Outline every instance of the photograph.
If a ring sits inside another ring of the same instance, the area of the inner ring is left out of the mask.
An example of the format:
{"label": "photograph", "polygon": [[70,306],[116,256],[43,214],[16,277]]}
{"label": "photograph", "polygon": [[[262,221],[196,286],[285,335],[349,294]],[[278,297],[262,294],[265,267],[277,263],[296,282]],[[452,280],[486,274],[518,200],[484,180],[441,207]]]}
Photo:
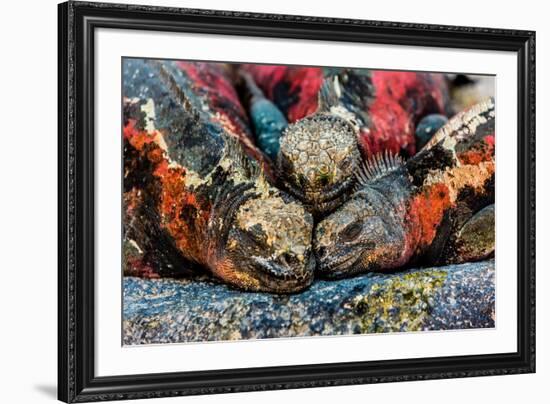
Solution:
{"label": "photograph", "polygon": [[432,332],[495,328],[495,116],[495,75],[462,72],[439,72],[329,66],[316,66],[121,57],[121,131],[107,135],[122,138],[120,173],[122,184],[122,249],[121,253],[122,339],[123,346],[280,338],[340,336],[377,333]]}
{"label": "photograph", "polygon": [[[533,391],[532,375],[494,384],[456,379],[536,373],[535,272],[536,29],[545,26],[541,14],[518,23],[528,8],[515,10],[509,18],[485,4],[449,9],[402,2],[399,8],[378,4],[345,6],[317,2],[313,8],[293,2],[243,7],[236,4],[174,5],[66,1],[57,5],[57,56],[57,114],[46,114],[57,127],[57,151],[40,150],[42,156],[57,156],[57,286],[36,281],[36,289],[10,288],[12,305],[37,291],[57,291],[57,398],[65,403],[147,399],[201,395],[205,403],[218,394],[238,393],[237,400],[281,401],[282,393],[299,401],[332,402],[367,397],[376,401],[425,402],[443,397],[464,401],[454,390],[485,401],[522,400],[525,391]],[[54,215],[42,214],[43,187],[40,159],[10,151],[9,179],[24,186],[33,196],[7,198],[50,220]],[[56,91],[23,91],[20,83],[50,85],[53,80],[35,80],[37,58],[6,67],[30,70],[14,83],[21,117],[5,122],[44,124],[37,114],[43,110],[28,102]],[[26,250],[11,267],[20,268],[22,256],[40,259],[50,237],[33,238],[40,222],[31,230],[9,209]],[[27,347],[32,346],[48,317],[11,310],[29,324]],[[10,138],[26,140],[18,128],[6,132]],[[18,173],[23,166],[33,178],[22,182]],[[12,150],[29,151],[23,144]]]}

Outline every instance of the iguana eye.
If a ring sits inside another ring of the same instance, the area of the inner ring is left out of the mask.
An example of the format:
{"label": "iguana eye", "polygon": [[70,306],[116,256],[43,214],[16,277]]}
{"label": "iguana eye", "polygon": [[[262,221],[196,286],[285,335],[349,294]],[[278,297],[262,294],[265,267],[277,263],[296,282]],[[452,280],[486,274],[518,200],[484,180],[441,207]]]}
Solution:
{"label": "iguana eye", "polygon": [[353,160],[348,158],[340,162],[339,167],[342,171],[346,171],[346,170],[350,169],[351,166],[353,161],[351,161]]}
{"label": "iguana eye", "polygon": [[340,241],[347,242],[355,240],[360,234],[362,229],[362,225],[361,224],[356,222],[349,225],[341,232],[339,237]]}
{"label": "iguana eye", "polygon": [[307,177],[305,175],[301,174],[295,174],[294,176],[296,180],[295,179],[296,184],[298,184],[303,187],[305,187],[308,183]]}
{"label": "iguana eye", "polygon": [[248,229],[241,231],[241,242],[250,246],[261,245],[264,239],[263,234],[259,225],[256,225]]}
{"label": "iguana eye", "polygon": [[327,171],[323,171],[319,170],[320,171],[318,175],[318,182],[322,185],[324,186],[331,182],[332,179],[330,174],[328,173],[328,169]]}

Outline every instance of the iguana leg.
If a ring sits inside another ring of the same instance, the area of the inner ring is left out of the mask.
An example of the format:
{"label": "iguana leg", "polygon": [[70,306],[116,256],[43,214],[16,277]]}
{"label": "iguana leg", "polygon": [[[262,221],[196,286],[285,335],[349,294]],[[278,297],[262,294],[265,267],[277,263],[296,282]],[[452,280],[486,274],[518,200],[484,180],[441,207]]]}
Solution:
{"label": "iguana leg", "polygon": [[472,216],[458,231],[455,237],[452,237],[452,245],[448,245],[447,248],[454,249],[455,253],[449,263],[457,263],[477,261],[487,258],[494,254],[495,246],[495,209],[494,204],[485,207]]}

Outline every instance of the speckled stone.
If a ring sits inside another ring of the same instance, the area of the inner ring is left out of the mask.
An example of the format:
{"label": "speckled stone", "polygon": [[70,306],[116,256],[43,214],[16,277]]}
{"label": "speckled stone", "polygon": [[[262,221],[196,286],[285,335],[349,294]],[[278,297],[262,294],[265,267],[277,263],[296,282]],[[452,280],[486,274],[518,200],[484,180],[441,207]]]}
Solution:
{"label": "speckled stone", "polygon": [[337,281],[317,281],[306,291],[293,295],[280,295],[242,292],[204,278],[189,280],[124,278],[123,339],[126,345],[158,343],[187,342],[303,336],[336,335],[407,331],[491,328],[495,326],[495,280],[494,259],[481,262],[410,270],[393,274],[372,273]]}

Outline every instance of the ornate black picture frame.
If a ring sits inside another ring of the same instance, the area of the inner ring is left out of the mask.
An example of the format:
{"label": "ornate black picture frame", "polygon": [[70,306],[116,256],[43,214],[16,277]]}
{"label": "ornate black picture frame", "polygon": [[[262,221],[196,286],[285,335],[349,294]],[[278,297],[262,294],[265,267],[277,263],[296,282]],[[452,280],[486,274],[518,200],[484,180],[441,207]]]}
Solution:
{"label": "ornate black picture frame", "polygon": [[[374,21],[223,11],[77,2],[66,2],[58,6],[58,64],[58,146],[59,156],[58,179],[58,255],[59,259],[58,364],[58,398],[65,402],[77,402],[158,397],[386,382],[525,373],[535,372],[535,33],[529,31]],[[512,353],[289,366],[97,377],[94,373],[94,44],[94,33],[98,28],[220,34],[227,35],[290,38],[400,45],[510,51],[517,54],[517,94],[518,228],[517,293],[517,350]]]}

